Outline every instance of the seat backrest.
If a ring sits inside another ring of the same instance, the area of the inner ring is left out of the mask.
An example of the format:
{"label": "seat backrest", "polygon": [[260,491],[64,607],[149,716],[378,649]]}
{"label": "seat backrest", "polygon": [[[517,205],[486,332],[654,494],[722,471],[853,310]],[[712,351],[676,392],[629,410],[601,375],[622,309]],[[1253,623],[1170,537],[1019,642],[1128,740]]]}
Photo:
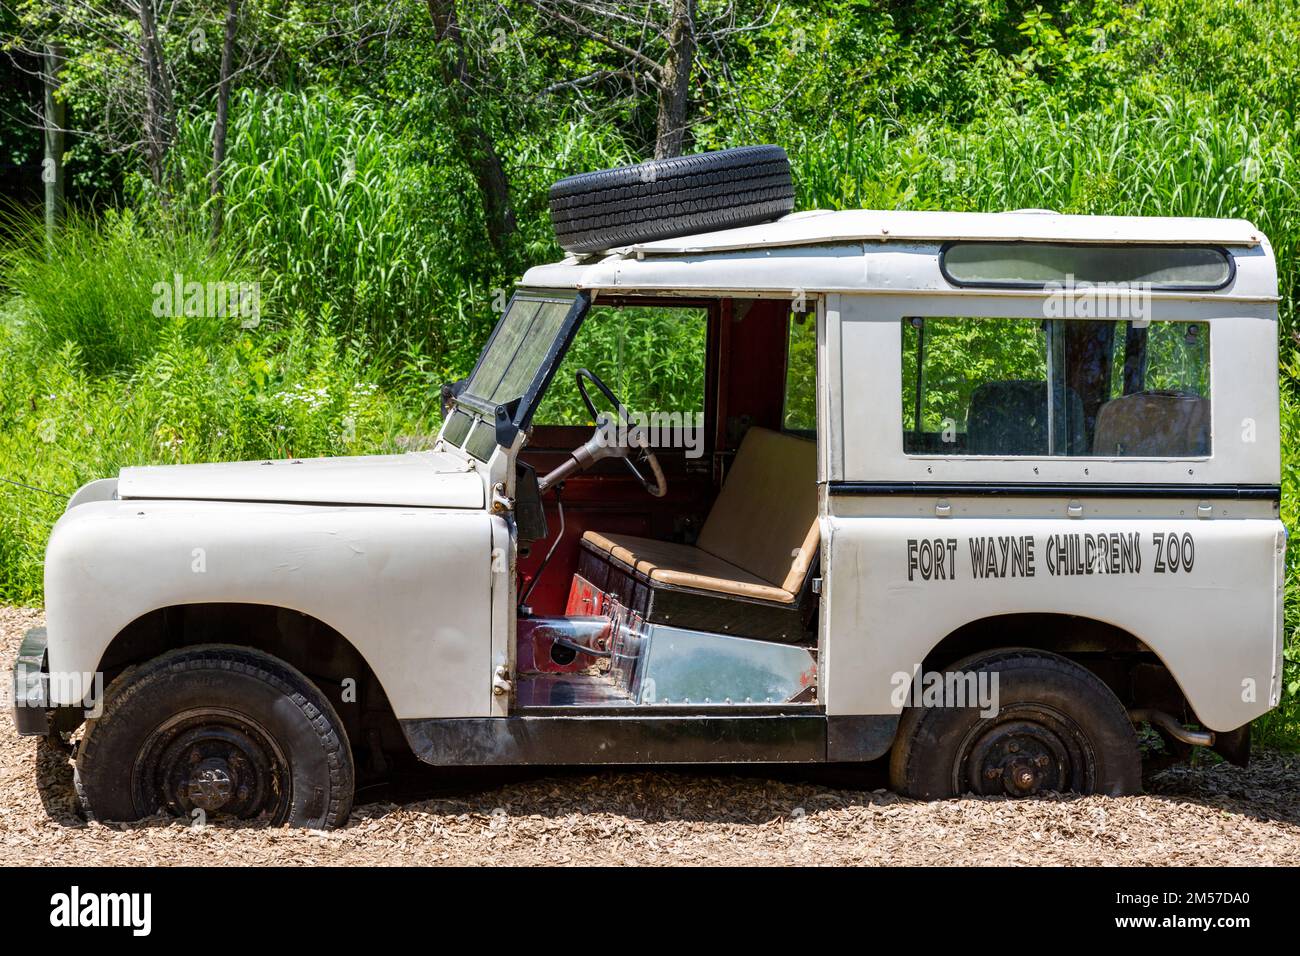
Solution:
{"label": "seat backrest", "polygon": [[1162,391],[1148,391],[1135,393],[1112,400],[1101,406],[1097,416],[1093,452],[1096,456],[1163,457],[1198,457],[1208,455],[1210,450],[1210,400],[1196,395]]}
{"label": "seat backrest", "polygon": [[719,494],[700,533],[696,546],[791,593],[798,593],[820,543],[817,517],[816,446],[812,441],[753,426],[745,434]]}
{"label": "seat backrest", "polygon": [[[973,455],[1049,455],[1047,383],[1041,380],[1007,380],[985,382],[977,387],[971,395],[967,420],[967,453]],[[1065,410],[1065,422],[1058,422],[1058,453],[1077,455],[1086,452],[1086,440],[1083,429],[1083,406],[1075,390],[1057,385],[1057,407]]]}

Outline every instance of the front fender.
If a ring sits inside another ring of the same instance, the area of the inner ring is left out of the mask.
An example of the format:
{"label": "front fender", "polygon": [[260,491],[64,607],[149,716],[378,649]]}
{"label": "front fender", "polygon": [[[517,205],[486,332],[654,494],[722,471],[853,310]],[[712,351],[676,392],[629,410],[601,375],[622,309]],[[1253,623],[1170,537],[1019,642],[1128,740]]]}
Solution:
{"label": "front fender", "polygon": [[491,518],[484,512],[398,507],[352,507],[209,501],[93,500],[67,511],[53,529],[47,552],[45,574],[50,673],[84,674],[96,671],[108,645],[128,624],[150,611],[183,604],[233,602],[278,606],[308,614],[334,628],[352,643],[378,677],[398,718],[488,716],[491,704]]}

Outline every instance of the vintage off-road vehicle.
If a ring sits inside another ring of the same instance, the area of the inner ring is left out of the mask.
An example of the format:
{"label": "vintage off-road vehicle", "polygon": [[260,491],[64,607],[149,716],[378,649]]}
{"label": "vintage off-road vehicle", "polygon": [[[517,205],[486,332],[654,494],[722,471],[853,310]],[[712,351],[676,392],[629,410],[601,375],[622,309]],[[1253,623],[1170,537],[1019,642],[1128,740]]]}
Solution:
{"label": "vintage off-road vehicle", "polygon": [[794,213],[789,169],[779,148],[753,147],[573,177],[552,187],[552,214],[568,259],[526,273],[469,378],[444,389],[445,419],[434,447],[395,456],[132,468],[79,489],[52,533],[46,561],[47,628],[29,633],[18,659],[16,722],[22,733],[67,735],[89,715],[75,759],[86,806],[100,819],[135,819],[162,809],[330,827],[347,819],[357,775],[382,771],[396,748],[437,766],[553,764],[854,763],[888,757],[893,786],[913,796],[1138,791],[1141,749],[1176,759],[1197,744],[1244,762],[1251,722],[1279,701],[1285,532],[1280,522],[1276,267],[1267,239],[1247,221],[1064,216],[1040,211],[991,214],[850,211]]}

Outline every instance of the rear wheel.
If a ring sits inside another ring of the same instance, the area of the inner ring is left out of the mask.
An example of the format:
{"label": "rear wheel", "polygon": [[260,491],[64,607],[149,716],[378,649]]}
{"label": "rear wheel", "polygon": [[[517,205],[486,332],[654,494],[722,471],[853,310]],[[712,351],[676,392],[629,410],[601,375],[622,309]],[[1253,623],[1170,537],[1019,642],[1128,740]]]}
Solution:
{"label": "rear wheel", "polygon": [[211,645],[174,650],[126,673],[109,687],[101,716],[89,722],[77,755],[77,786],[90,813],[99,820],[131,821],[165,810],[187,818],[230,818],[315,828],[337,827],[346,821],[353,801],[354,766],[346,734],[332,706],[306,677],[280,660],[248,648]]}
{"label": "rear wheel", "polygon": [[974,674],[978,686],[997,687],[997,713],[984,718],[977,707],[910,707],[904,711],[890,761],[891,786],[900,793],[924,799],[948,798],[966,794],[1024,797],[1046,792],[1116,795],[1136,793],[1141,790],[1141,768],[1135,731],[1122,704],[1097,676],[1066,658],[1036,650],[1010,649],[974,655],[946,669],[946,673]]}

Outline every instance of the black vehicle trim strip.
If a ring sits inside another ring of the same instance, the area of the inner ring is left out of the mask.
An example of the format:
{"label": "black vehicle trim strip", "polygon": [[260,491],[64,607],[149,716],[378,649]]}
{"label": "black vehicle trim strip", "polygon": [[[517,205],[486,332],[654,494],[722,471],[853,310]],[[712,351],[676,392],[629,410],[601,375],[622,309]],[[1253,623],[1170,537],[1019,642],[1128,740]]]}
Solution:
{"label": "black vehicle trim strip", "polygon": [[827,488],[832,496],[1007,496],[1032,497],[1098,497],[1211,499],[1280,501],[1280,487],[1276,485],[1246,484],[1142,483],[1010,482],[950,482],[832,481]]}
{"label": "black vehicle trim strip", "polygon": [[883,755],[893,742],[899,722],[899,714],[844,716],[789,712],[720,714],[714,711],[670,715],[661,710],[646,713],[607,715],[569,707],[566,712],[479,718],[407,719],[399,722],[411,749],[422,762],[440,766],[527,765],[634,765],[712,763],[813,763],[874,760]]}

